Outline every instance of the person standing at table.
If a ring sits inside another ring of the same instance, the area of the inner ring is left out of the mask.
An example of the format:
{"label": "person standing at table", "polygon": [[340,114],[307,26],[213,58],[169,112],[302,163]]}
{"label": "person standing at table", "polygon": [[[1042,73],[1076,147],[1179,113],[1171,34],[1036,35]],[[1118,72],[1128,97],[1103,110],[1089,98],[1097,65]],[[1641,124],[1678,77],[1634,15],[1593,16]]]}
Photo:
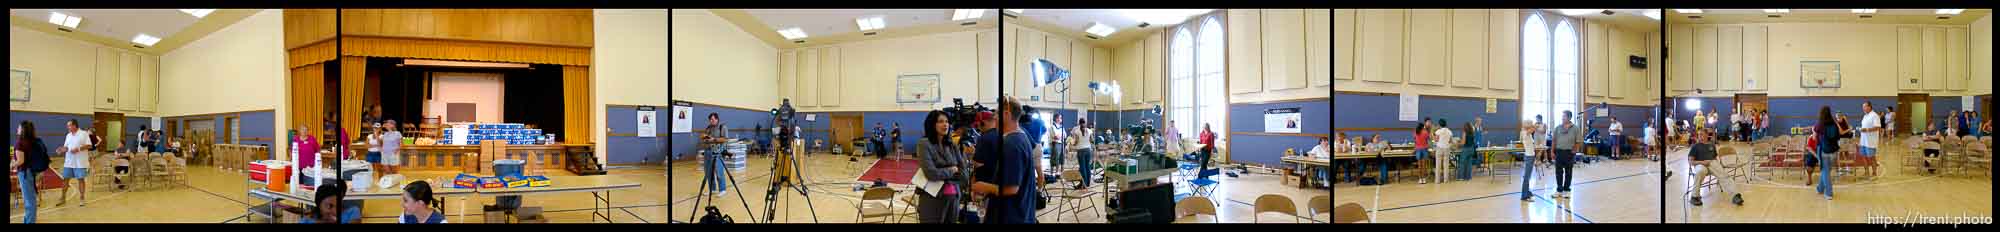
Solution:
{"label": "person standing at table", "polygon": [[705,159],[704,178],[709,181],[708,185],[711,193],[715,195],[721,195],[727,192],[728,183],[724,177],[727,168],[723,164],[729,154],[725,152],[725,145],[731,138],[727,131],[726,124],[719,120],[719,114],[711,112],[708,116],[708,124],[701,136],[701,144],[705,146],[704,150]]}
{"label": "person standing at table", "polygon": [[1440,183],[1447,181],[1447,171],[1452,160],[1452,158],[1457,154],[1453,152],[1456,144],[1452,142],[1456,139],[1453,132],[1448,128],[1448,123],[1446,119],[1440,118],[1435,125],[1437,129],[1433,131],[1432,136],[1436,141],[1433,142],[1435,153],[1434,166],[1431,171],[1432,177]]}
{"label": "person standing at table", "polygon": [[1475,117],[1475,121],[1464,124],[1464,130],[1465,134],[1459,145],[1459,155],[1456,159],[1458,167],[1455,174],[1455,179],[1462,180],[1470,180],[1472,172],[1482,160],[1477,151],[1483,138],[1484,131],[1479,125],[1480,119]]}
{"label": "person standing at table", "polygon": [[[1414,136],[1414,147],[1413,154],[1415,163],[1412,165],[1420,170],[1424,170],[1424,159],[1429,158],[1430,150],[1429,151],[1430,133],[1429,127],[1431,120],[1427,116],[1415,127]],[[1419,178],[1419,184],[1427,184],[1429,178]]]}
{"label": "person standing at table", "polygon": [[382,134],[378,138],[381,144],[380,150],[382,165],[386,170],[388,174],[396,174],[400,173],[400,167],[402,159],[400,155],[400,150],[404,136],[400,132],[394,119],[388,119],[384,121],[385,126],[382,130]]}
{"label": "person standing at table", "polygon": [[1553,197],[1560,198],[1568,198],[1574,173],[1573,169],[1575,158],[1574,151],[1580,149],[1583,131],[1581,127],[1573,123],[1573,115],[1572,111],[1564,110],[1562,122],[1552,133],[1552,147],[1556,162],[1557,192]]}

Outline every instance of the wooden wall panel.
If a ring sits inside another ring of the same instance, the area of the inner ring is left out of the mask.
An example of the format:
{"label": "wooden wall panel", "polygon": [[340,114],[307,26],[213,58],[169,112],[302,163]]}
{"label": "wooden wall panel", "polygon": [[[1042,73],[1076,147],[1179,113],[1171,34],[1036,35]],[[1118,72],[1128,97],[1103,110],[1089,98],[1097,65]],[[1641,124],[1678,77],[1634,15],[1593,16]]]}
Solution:
{"label": "wooden wall panel", "polygon": [[1356,59],[1356,75],[1364,80],[1377,82],[1400,83],[1404,82],[1404,44],[1405,19],[1406,10],[1396,9],[1363,9],[1359,15],[1357,45],[1359,52],[1356,57],[1370,57],[1370,59]]}
{"label": "wooden wall panel", "polygon": [[547,64],[587,66],[591,63],[592,55],[589,47],[570,47],[509,43],[484,42],[449,40],[355,36],[342,36],[343,50],[341,55],[353,56],[415,58]]}
{"label": "wooden wall panel", "polygon": [[817,85],[821,106],[838,106],[842,100],[842,93],[846,91],[842,87],[842,70],[841,47],[825,47],[820,53],[819,60],[819,78]]}
{"label": "wooden wall panel", "polygon": [[1306,63],[1306,52],[1307,48],[1305,34],[1307,29],[1305,21],[1305,11],[1301,9],[1265,9],[1261,21],[1264,34],[1260,36],[1262,50],[1261,54],[1265,62],[1263,68],[1262,89],[1266,91],[1299,88],[1305,87],[1309,78]]}
{"label": "wooden wall panel", "polygon": [[1333,30],[1332,34],[1333,50],[1333,79],[1342,80],[1353,80],[1355,73],[1355,42],[1357,37],[1356,32],[1356,9],[1335,9],[1333,13]]}
{"label": "wooden wall panel", "polygon": [[1491,40],[1488,34],[1488,11],[1483,9],[1454,9],[1450,18],[1451,26],[1449,61],[1451,86],[1473,88],[1483,88],[1486,84],[1488,70],[1488,55],[1487,43]]}
{"label": "wooden wall panel", "polygon": [[1408,45],[1405,49],[1408,55],[1404,61],[1408,64],[1414,64],[1404,66],[1407,71],[1409,83],[1425,85],[1445,85],[1449,68],[1441,65],[1449,63],[1448,51],[1449,45],[1450,11],[1443,9],[1411,9],[1409,15]]}
{"label": "wooden wall panel", "polygon": [[343,9],[341,21],[355,25],[343,25],[340,34],[345,35],[360,35],[377,36],[520,43],[544,45],[590,47],[594,42],[592,13],[591,9]]}
{"label": "wooden wall panel", "polygon": [[[284,29],[283,40],[285,48],[290,49],[308,45],[333,38],[336,32],[335,14],[333,9],[286,9],[282,11]],[[342,29],[358,29],[360,24],[346,25]],[[347,20],[354,23],[360,20]]]}
{"label": "wooden wall panel", "polygon": [[1718,68],[1717,72],[1718,79],[1717,83],[1722,90],[1739,90],[1743,81],[1743,29],[1740,25],[1722,26],[1718,35],[1717,60]]}
{"label": "wooden wall panel", "polygon": [[1519,17],[1520,11],[1513,9],[1495,9],[1490,11],[1489,20],[1488,53],[1489,81],[1487,85],[1489,88],[1510,90],[1518,89],[1520,80],[1521,40],[1520,36],[1523,19]]}

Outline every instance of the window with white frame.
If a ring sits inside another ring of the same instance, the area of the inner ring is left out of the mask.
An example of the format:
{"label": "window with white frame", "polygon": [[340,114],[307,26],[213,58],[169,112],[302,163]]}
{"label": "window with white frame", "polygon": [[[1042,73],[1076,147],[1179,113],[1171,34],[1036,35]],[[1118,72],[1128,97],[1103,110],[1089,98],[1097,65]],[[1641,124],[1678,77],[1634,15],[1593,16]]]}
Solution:
{"label": "window with white frame", "polygon": [[1579,109],[1579,64],[1580,58],[1578,33],[1572,21],[1559,17],[1547,17],[1541,12],[1530,12],[1523,23],[1522,34],[1522,54],[1521,119],[1530,121],[1536,116],[1543,116],[1544,123],[1552,125],[1560,123],[1561,112],[1566,110],[1574,111]]}
{"label": "window with white frame", "polygon": [[1195,17],[1187,23],[1173,29],[1169,43],[1169,67],[1168,118],[1173,121],[1175,129],[1184,137],[1198,136],[1203,125],[1209,125],[1219,138],[1226,138],[1224,117],[1226,113],[1225,60],[1226,34],[1221,16],[1212,14]]}

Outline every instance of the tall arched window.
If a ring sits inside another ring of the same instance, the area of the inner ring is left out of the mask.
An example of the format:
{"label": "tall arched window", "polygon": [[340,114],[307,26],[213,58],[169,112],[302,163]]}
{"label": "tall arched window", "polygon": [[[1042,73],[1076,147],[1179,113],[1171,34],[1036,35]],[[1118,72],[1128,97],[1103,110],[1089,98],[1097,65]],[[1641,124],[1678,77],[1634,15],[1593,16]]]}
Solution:
{"label": "tall arched window", "polygon": [[1225,43],[1225,32],[1220,17],[1216,15],[1209,15],[1202,19],[1195,44],[1196,48],[1196,69],[1198,82],[1197,107],[1198,114],[1195,120],[1203,123],[1186,128],[1197,129],[1201,125],[1213,125],[1218,139],[1224,139],[1228,137],[1224,117],[1226,110],[1224,79],[1225,75],[1224,53]]}
{"label": "tall arched window", "polygon": [[1547,25],[1539,14],[1530,14],[1522,28],[1522,75],[1523,80],[1521,88],[1521,119],[1530,120],[1538,116],[1542,116],[1546,119],[1552,119],[1551,108],[1550,90],[1551,74],[1550,42]]}
{"label": "tall arched window", "polygon": [[1193,31],[1186,27],[1178,27],[1173,31],[1170,48],[1169,79],[1170,97],[1168,105],[1172,112],[1166,112],[1176,125],[1172,125],[1183,135],[1191,134],[1186,129],[1194,122],[1195,102],[1195,94],[1181,94],[1185,93],[1194,93],[1195,68],[1194,63],[1194,36]]}
{"label": "tall arched window", "polygon": [[1540,12],[1531,12],[1525,20],[1522,30],[1522,71],[1521,116],[1523,120],[1531,120],[1536,116],[1543,116],[1544,122],[1551,125],[1560,123],[1561,112],[1579,110],[1579,92],[1578,71],[1580,67],[1578,33],[1572,21],[1559,17],[1546,17]]}

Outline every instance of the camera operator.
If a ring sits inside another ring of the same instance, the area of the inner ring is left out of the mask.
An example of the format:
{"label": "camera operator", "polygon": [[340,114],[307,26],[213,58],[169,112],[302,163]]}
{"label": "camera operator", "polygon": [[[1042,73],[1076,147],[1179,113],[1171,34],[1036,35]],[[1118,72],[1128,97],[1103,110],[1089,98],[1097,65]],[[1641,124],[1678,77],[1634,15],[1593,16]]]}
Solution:
{"label": "camera operator", "polygon": [[796,130],[794,124],[793,117],[795,114],[795,110],[791,105],[789,99],[783,99],[780,108],[776,110],[774,117],[779,121],[773,125],[779,128],[779,133],[774,137],[778,139],[773,142],[778,144],[779,151],[784,152],[790,152],[792,148],[791,143],[795,136]]}
{"label": "camera operator", "polygon": [[711,112],[708,116],[708,126],[704,129],[700,145],[705,147],[701,149],[705,157],[704,175],[709,181],[711,192],[718,195],[725,193],[728,186],[722,176],[726,170],[723,164],[724,158],[727,154],[724,149],[724,144],[730,140],[725,124],[720,121],[718,114]]}

